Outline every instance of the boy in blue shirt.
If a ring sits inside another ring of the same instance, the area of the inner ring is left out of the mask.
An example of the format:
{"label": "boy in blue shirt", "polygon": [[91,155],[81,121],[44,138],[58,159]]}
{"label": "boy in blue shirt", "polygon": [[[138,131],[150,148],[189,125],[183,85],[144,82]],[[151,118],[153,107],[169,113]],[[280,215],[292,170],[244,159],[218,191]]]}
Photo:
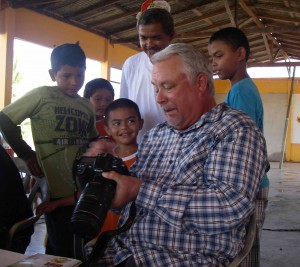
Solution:
{"label": "boy in blue shirt", "polygon": [[[214,73],[222,80],[230,79],[231,88],[224,101],[232,108],[242,110],[254,120],[258,128],[263,132],[263,106],[258,89],[250,77],[247,72],[247,62],[250,53],[250,49],[248,39],[242,31],[233,27],[229,27],[220,30],[213,34],[209,40],[208,51],[211,58]],[[258,232],[256,237],[256,241],[252,248],[251,254],[247,258],[244,263],[247,266],[255,267],[259,266],[259,261],[260,257],[259,252],[260,249],[259,242],[263,224],[265,219],[265,212],[268,201],[269,181],[267,176],[265,175],[260,185],[260,189],[257,198],[257,207],[256,211]]]}

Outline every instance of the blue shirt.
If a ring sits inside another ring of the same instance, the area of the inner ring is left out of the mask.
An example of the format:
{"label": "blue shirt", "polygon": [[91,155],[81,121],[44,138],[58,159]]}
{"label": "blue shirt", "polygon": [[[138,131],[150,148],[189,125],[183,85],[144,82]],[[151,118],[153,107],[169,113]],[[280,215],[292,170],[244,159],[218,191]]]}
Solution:
{"label": "blue shirt", "polygon": [[[257,87],[251,78],[246,78],[233,85],[226,97],[225,102],[232,108],[241,110],[251,117],[255,122],[259,129],[263,132],[263,126],[264,114],[262,101]],[[266,174],[259,188],[263,188],[269,185],[269,180]]]}
{"label": "blue shirt", "polygon": [[[136,162],[131,168],[131,175],[143,180],[136,202],[137,213],[134,223],[128,231],[111,240],[107,250],[97,266],[112,266],[118,264],[133,254],[137,266],[181,266],[226,266],[239,252],[243,246],[243,239],[245,235],[245,227],[251,214],[255,208],[254,203],[259,184],[265,172],[267,164],[267,156],[265,140],[261,132],[250,118],[239,111],[233,110],[223,103],[214,108],[200,118],[198,122],[183,131],[178,131],[172,128],[166,123],[161,124],[149,131],[144,137],[138,150]],[[128,214],[128,205],[122,212],[120,224],[127,220]]]}

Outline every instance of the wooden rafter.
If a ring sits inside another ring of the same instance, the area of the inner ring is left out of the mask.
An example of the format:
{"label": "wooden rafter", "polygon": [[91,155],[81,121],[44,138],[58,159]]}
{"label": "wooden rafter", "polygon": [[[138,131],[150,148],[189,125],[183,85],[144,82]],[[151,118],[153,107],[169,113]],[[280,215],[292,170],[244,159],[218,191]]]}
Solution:
{"label": "wooden rafter", "polygon": [[[254,22],[260,27],[264,27],[265,26],[257,17],[251,8],[248,7],[244,0],[239,0],[239,4],[242,8],[249,16],[253,18]],[[274,61],[273,60],[273,57],[270,50],[268,40],[267,42],[267,37],[274,43],[278,46],[280,46],[277,41],[271,34],[266,34],[264,33],[262,34],[265,45],[266,50],[269,56],[270,62]],[[283,54],[285,58],[289,58],[288,57],[287,53],[283,50],[281,48],[281,53]]]}
{"label": "wooden rafter", "polygon": [[[230,26],[236,26],[245,32],[249,40],[251,51],[249,62],[278,62],[279,60],[300,59],[300,0],[278,0],[274,1],[268,0],[203,0],[199,1],[181,0],[172,1],[168,0],[175,25],[175,37],[174,42],[180,42],[191,43],[201,51],[207,52],[207,42],[211,35],[219,29]],[[0,8],[27,8],[44,15],[64,22],[91,32],[106,38],[113,43],[123,44],[137,50],[139,44],[136,29],[136,15],[139,11],[144,0],[125,1],[121,0],[84,0],[0,0]]]}

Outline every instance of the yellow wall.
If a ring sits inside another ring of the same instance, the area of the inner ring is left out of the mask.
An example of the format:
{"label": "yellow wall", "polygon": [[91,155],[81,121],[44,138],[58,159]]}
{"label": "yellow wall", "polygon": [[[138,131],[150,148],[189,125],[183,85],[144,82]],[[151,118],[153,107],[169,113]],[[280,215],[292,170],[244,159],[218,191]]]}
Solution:
{"label": "yellow wall", "polygon": [[74,43],[78,41],[86,53],[87,57],[94,58],[103,61],[104,59],[104,49],[105,39],[101,38],[94,34],[89,33],[83,30],[59,21],[50,18],[28,10],[23,8],[21,9],[16,9],[16,22],[15,37],[25,40],[29,40],[34,43],[53,48],[57,45],[64,43]]}
{"label": "yellow wall", "polygon": [[124,49],[124,46],[116,44],[117,45],[112,45],[112,43],[109,47],[109,59],[111,67],[117,68],[121,69],[124,62],[128,57],[133,55],[137,53],[138,51],[131,49],[128,48]]}
{"label": "yellow wall", "polygon": [[[285,79],[281,78],[283,79],[254,79],[254,81],[258,87],[261,94],[268,93],[287,93],[287,97],[289,98],[292,83],[292,79]],[[286,143],[286,153],[285,157],[286,161],[289,161],[300,162],[300,144],[295,144],[291,143],[291,132],[292,110],[293,106],[291,106],[290,114],[288,122],[287,134]],[[300,78],[296,78],[294,79],[293,90],[293,94],[299,94],[300,92]]]}
{"label": "yellow wall", "polygon": [[11,83],[12,85],[13,63],[13,43],[15,24],[15,14],[12,9],[9,9],[4,12],[0,12],[0,108],[8,104],[11,100],[12,88]]}
{"label": "yellow wall", "polygon": [[[262,79],[253,79],[259,90],[261,94],[274,93],[274,94],[279,93],[285,93],[289,97],[291,86],[292,80],[283,78],[276,78],[272,79],[272,78],[265,79],[261,78]],[[291,116],[292,112],[290,113],[289,123],[287,128],[286,149],[286,160],[289,161],[300,162],[300,144],[291,144]],[[220,80],[214,80],[215,90],[215,94],[225,94],[229,92],[230,86],[230,82],[227,80],[224,81]],[[293,94],[300,94],[300,78],[294,78],[294,85]],[[292,111],[292,107],[291,105],[291,111]]]}
{"label": "yellow wall", "polygon": [[[64,43],[72,43],[79,41],[86,54],[89,58],[101,61],[105,61],[109,58],[105,58],[111,53],[108,53],[108,45],[110,50],[115,50],[114,46],[106,43],[110,42],[106,39],[97,35],[65,23],[31,11],[23,8],[14,10],[16,13],[16,25],[15,36],[21,39],[30,41],[44,46],[51,47]],[[123,60],[136,51],[120,45],[117,48],[118,52],[115,52],[116,55],[123,55]],[[120,59],[114,56],[110,60],[111,64],[120,64]]]}
{"label": "yellow wall", "polygon": [[[258,79],[253,79],[255,84],[257,85],[261,94],[268,93],[289,93],[291,85],[291,79],[281,78],[270,78],[266,79],[264,78],[260,78]],[[230,87],[230,83],[228,80],[222,81],[224,80],[216,80],[214,81],[215,89],[215,93],[218,94],[225,94],[229,91]],[[300,93],[300,78],[295,78],[294,83],[294,93]]]}
{"label": "yellow wall", "polygon": [[102,66],[100,76],[104,78],[109,78],[109,67],[121,68],[126,58],[136,53],[138,51],[122,45],[113,45],[106,39],[102,37],[65,23],[23,8],[18,9],[6,8],[0,12],[0,75],[5,78],[0,80],[0,108],[10,103],[11,99],[13,55],[13,39],[16,38],[32,42],[47,47],[51,48],[64,43],[74,43],[78,41],[85,52],[87,57],[102,62]]}

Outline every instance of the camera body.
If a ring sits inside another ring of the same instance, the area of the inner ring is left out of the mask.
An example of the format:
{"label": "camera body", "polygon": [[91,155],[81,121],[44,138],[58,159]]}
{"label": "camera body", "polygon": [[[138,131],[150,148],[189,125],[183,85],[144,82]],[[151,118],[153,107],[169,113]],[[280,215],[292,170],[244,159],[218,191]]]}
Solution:
{"label": "camera body", "polygon": [[113,156],[113,155],[107,153],[103,153],[93,157],[87,157],[85,156],[77,157],[74,163],[74,168],[75,176],[77,177],[82,188],[84,188],[77,203],[71,218],[71,228],[74,233],[79,236],[86,239],[92,239],[99,233],[102,227],[116,190],[116,182],[112,180],[103,177],[101,172],[114,171],[124,175],[130,175],[128,170],[122,159]]}

